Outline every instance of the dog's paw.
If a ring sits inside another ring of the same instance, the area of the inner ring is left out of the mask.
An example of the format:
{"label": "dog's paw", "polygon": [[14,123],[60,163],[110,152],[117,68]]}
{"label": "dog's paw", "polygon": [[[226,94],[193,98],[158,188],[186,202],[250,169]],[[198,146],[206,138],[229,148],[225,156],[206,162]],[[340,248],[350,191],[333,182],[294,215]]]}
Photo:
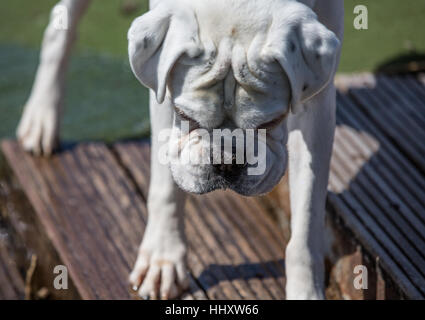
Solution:
{"label": "dog's paw", "polygon": [[23,114],[17,129],[17,137],[25,150],[31,152],[35,155],[51,155],[54,150],[58,145],[59,141],[59,112],[57,107],[53,106],[47,106],[30,103],[25,106]]}
{"label": "dog's paw", "polygon": [[135,266],[129,277],[130,284],[142,299],[149,300],[164,299],[162,300],[178,298],[182,293],[188,289],[189,285],[186,263],[186,247],[182,244],[174,244],[168,248],[162,248],[158,247],[153,249],[143,249],[143,243],[139,252]]}

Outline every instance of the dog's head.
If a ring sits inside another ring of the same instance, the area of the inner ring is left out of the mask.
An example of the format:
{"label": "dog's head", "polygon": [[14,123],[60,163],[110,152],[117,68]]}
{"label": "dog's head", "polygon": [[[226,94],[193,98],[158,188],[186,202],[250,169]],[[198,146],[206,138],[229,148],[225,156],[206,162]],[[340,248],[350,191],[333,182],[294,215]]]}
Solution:
{"label": "dog's head", "polygon": [[174,128],[170,134],[167,153],[174,179],[179,186],[189,192],[204,193],[219,188],[230,188],[244,195],[253,195],[267,192],[278,183],[285,171],[287,159],[286,147],[287,137],[286,121],[289,114],[301,112],[303,103],[322,90],[328,83],[334,71],[339,46],[339,42],[335,35],[319,22],[313,11],[304,5],[292,0],[277,0],[263,1],[249,0],[231,1],[225,0],[209,1],[163,0],[157,2],[153,9],[134,21],[129,31],[129,53],[132,70],[141,83],[155,91],[157,100],[161,103],[167,95],[175,107]]}

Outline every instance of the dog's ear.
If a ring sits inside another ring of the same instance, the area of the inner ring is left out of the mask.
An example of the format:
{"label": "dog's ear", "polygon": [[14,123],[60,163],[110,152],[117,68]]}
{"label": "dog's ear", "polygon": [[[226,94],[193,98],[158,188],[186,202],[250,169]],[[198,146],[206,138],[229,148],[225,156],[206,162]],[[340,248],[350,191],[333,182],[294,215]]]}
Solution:
{"label": "dog's ear", "polygon": [[198,30],[198,25],[194,13],[190,8],[183,6],[177,6],[173,1],[163,0],[151,10],[134,21],[131,26],[128,33],[129,49],[129,57],[132,70],[140,82],[147,87],[153,89],[156,94],[157,102],[162,103],[165,97],[167,81],[170,71],[176,62],[184,53],[191,57],[195,57],[202,53],[202,46],[199,39]]}
{"label": "dog's ear", "polygon": [[290,82],[292,98],[291,99],[291,109],[292,113],[297,113],[303,103],[318,93],[328,84],[334,71],[340,46],[340,42],[334,33],[329,30],[317,20],[316,14],[308,7],[295,2],[291,2],[282,9],[282,11],[275,14],[262,54],[263,58],[268,62],[278,62],[285,72]]}

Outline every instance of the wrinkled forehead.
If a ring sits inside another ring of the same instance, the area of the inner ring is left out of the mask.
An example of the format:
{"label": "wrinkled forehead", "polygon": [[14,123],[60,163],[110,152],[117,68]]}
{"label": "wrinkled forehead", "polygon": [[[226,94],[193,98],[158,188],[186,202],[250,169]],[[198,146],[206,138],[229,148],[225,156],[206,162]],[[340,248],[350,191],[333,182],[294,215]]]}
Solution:
{"label": "wrinkled forehead", "polygon": [[[207,8],[204,1],[194,2],[201,41],[204,47],[203,54],[195,59],[183,56],[177,63],[170,77],[169,87],[174,103],[187,112],[192,114],[201,111],[205,116],[216,117],[212,122],[220,120],[220,115],[226,113],[231,116],[236,124],[240,127],[251,127],[255,125],[253,118],[263,121],[287,112],[289,108],[290,88],[288,80],[282,68],[276,63],[265,68],[257,64],[260,51],[266,40],[266,35],[271,22],[270,13],[259,6],[248,6],[246,1],[227,1],[225,6],[219,0]],[[253,10],[259,10],[255,15],[249,12]],[[248,3],[258,4],[256,0]]]}

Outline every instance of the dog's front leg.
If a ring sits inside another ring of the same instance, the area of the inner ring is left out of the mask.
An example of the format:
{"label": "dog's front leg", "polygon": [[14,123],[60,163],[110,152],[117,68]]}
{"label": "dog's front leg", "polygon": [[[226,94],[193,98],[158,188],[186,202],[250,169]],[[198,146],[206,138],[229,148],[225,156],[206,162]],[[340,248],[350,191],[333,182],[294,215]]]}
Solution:
{"label": "dog's front leg", "polygon": [[138,288],[138,294],[144,299],[172,299],[180,295],[188,286],[186,267],[186,241],[184,233],[183,211],[184,207],[185,193],[175,184],[168,166],[160,162],[159,155],[160,150],[168,141],[159,141],[158,137],[161,131],[172,127],[173,115],[173,109],[168,98],[160,106],[156,101],[155,95],[151,91],[150,100],[150,109],[152,140],[151,173],[149,193],[147,202],[148,212],[148,221],[135,266],[130,276],[130,282],[133,287]]}
{"label": "dog's front leg", "polygon": [[52,10],[50,21],[45,31],[40,56],[40,60],[31,94],[24,108],[23,114],[17,130],[17,135],[25,150],[30,151],[37,155],[44,154],[49,156],[58,142],[60,115],[64,98],[65,80],[65,75],[68,63],[70,53],[75,36],[78,23],[91,0],[61,0]]}
{"label": "dog's front leg", "polygon": [[288,299],[324,299],[324,293],[324,234],[325,206],[329,171],[335,125],[335,88],[331,85],[306,105],[306,111],[296,115],[288,123],[290,132],[288,141],[289,161],[289,177],[291,212],[291,237],[286,250],[286,272],[287,276],[286,293]]}

